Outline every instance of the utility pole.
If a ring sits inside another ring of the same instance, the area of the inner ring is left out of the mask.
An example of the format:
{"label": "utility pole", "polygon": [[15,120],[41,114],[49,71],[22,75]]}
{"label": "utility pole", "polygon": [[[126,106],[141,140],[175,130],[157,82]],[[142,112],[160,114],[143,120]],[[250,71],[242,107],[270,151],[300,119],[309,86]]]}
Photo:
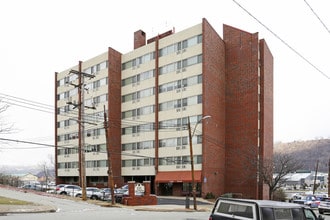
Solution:
{"label": "utility pole", "polygon": [[107,117],[105,107],[104,105],[104,125],[106,140],[107,157],[108,161],[108,186],[110,187],[111,193],[111,200],[112,206],[115,202],[114,189],[114,184],[112,168],[112,163],[110,150],[109,146],[109,142],[108,129],[109,125],[107,121]]}
{"label": "utility pole", "polygon": [[315,192],[317,188],[316,183],[318,169],[318,165],[319,161],[317,159],[315,174],[313,188],[313,195],[315,195]]}
{"label": "utility pole", "polygon": [[212,117],[208,115],[203,117],[196,123],[196,124],[192,133],[191,130],[190,118],[188,115],[188,126],[189,138],[190,154],[191,170],[192,182],[192,186],[193,204],[194,210],[197,210],[196,192],[196,186],[194,172],[194,157],[193,153],[192,138],[194,135],[198,124],[203,120]]}
{"label": "utility pole", "polygon": [[69,74],[77,74],[78,76],[78,85],[76,85],[70,82],[70,85],[72,85],[77,88],[78,88],[78,102],[77,104],[72,102],[72,101],[67,102],[67,104],[72,105],[76,108],[78,107],[78,134],[79,140],[78,138],[79,160],[79,175],[80,183],[82,190],[82,200],[87,200],[86,191],[86,176],[85,155],[85,137],[84,124],[83,126],[84,120],[84,107],[85,109],[84,100],[84,79],[85,77],[94,78],[95,76],[81,71],[82,67],[82,63],[83,62],[79,61],[79,70],[71,70],[70,69]]}
{"label": "utility pole", "polygon": [[197,210],[196,195],[196,188],[194,174],[194,163],[192,141],[192,137],[190,121],[190,117],[188,115],[188,126],[189,136],[190,152],[191,171],[192,181],[192,188],[193,202],[194,210]]}
{"label": "utility pole", "polygon": [[330,195],[330,187],[329,189],[330,185],[330,158],[329,156],[328,167],[328,195]]}

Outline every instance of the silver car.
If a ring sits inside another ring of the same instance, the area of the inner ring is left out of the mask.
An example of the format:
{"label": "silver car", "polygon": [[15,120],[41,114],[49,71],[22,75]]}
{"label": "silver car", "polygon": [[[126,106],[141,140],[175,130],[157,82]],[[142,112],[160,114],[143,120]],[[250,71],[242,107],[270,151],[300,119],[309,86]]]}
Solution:
{"label": "silver car", "polygon": [[326,197],[325,197],[321,199],[318,208],[319,213],[322,214],[326,212],[330,213],[330,199]]}
{"label": "silver car", "polygon": [[[86,187],[86,197],[94,200],[98,200],[102,198],[103,194],[103,193],[99,188],[95,187]],[[80,190],[70,193],[71,196],[76,197],[82,197],[82,190]]]}
{"label": "silver car", "polygon": [[56,193],[59,194],[64,195],[68,195],[75,192],[76,191],[82,190],[81,189],[81,187],[76,185],[66,185],[62,186],[56,187]]}

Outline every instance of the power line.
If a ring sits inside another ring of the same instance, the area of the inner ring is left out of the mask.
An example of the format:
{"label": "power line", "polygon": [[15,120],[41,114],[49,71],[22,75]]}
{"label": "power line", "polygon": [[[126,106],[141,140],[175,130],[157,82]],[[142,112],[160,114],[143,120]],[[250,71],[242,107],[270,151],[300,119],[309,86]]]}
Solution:
{"label": "power line", "polygon": [[306,58],[291,46],[285,41],[281,38],[274,32],[264,24],[258,19],[254,16],[246,9],[235,0],[231,0],[236,4],[242,9],[250,16],[254,19],[261,25],[278,39],[285,45],[290,49],[297,55],[310,65],[316,70],[320,73],[325,77],[328,79],[330,79],[330,77],[322,71]]}
{"label": "power line", "polygon": [[21,103],[33,106],[40,108],[52,110],[55,108],[53,106],[38,102],[22,98],[21,98],[14,96],[2,93],[0,93],[0,97],[1,95],[2,97],[7,99],[10,100]]}
{"label": "power line", "polygon": [[330,30],[328,28],[318,15],[316,13],[310,5],[306,0],[304,0],[304,1],[308,7],[309,7],[312,12],[317,18],[319,21],[327,31],[330,35]]}
{"label": "power line", "polygon": [[[0,140],[5,141],[14,142],[28,144],[30,144],[42,146],[49,148],[47,147],[52,147],[52,148],[56,146],[50,144],[46,144],[34,142],[21,140],[17,140],[5,138],[0,138]],[[35,148],[34,146],[33,150]],[[2,147],[1,149],[3,149]],[[25,147],[24,149],[26,149]]]}

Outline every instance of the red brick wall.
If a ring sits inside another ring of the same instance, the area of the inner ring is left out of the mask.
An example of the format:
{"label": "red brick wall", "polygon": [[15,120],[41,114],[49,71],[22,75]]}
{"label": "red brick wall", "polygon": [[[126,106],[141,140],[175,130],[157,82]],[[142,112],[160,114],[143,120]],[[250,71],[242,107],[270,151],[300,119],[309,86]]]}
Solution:
{"label": "red brick wall", "polygon": [[258,143],[258,48],[258,34],[251,34],[229,26],[223,25],[224,39],[226,46],[226,176],[226,186],[225,191],[228,193],[242,193],[243,197],[248,198],[257,198],[258,194],[257,179],[257,165]]}
{"label": "red brick wall", "polygon": [[108,133],[109,147],[111,156],[112,164],[112,169],[114,180],[114,184],[121,186],[124,182],[121,176],[121,154],[117,153],[121,151],[121,55],[122,54],[111,48],[108,48],[108,59],[109,63],[108,68],[108,91],[112,91],[108,93],[108,109],[112,109],[108,113],[108,120],[109,128]]}
{"label": "red brick wall", "polygon": [[146,36],[145,32],[144,32],[141,30],[134,32],[134,49],[136,49],[145,45],[146,45]]}
{"label": "red brick wall", "polygon": [[135,181],[129,181],[128,183],[129,191],[129,195],[128,197],[124,197],[122,201],[122,204],[130,206],[149,205],[157,205],[157,199],[156,195],[150,195],[151,186],[150,185],[150,181],[144,181],[143,184],[145,188],[145,192],[143,196],[136,196],[135,193]]}
{"label": "red brick wall", "polygon": [[220,37],[207,21],[203,18],[203,99],[203,116],[210,115],[211,118],[203,121],[203,142],[202,183],[202,197],[211,192],[216,196],[222,195],[224,191],[225,169],[225,47],[224,43]]}
{"label": "red brick wall", "polygon": [[[259,44],[260,50],[260,73],[261,95],[261,137],[260,135],[261,143],[261,150],[260,154],[262,158],[264,158],[268,160],[273,158],[273,57],[265,41],[262,39]],[[269,199],[269,190],[267,186],[260,183],[260,190],[259,199]]]}

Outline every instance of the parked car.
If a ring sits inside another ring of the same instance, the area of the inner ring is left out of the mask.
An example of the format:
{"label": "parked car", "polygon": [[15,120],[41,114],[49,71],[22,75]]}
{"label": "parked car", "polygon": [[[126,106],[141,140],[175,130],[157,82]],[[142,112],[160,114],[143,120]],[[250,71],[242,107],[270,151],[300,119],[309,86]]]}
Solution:
{"label": "parked car", "polygon": [[311,208],[307,206],[291,203],[266,200],[261,200],[225,198],[219,197],[215,203],[210,215],[209,220],[221,220],[225,219],[227,220],[234,219],[269,220],[283,219],[288,220],[292,220],[296,219],[303,220],[324,220],[324,217],[320,215],[318,217]]}
{"label": "parked car", "polygon": [[318,207],[318,210],[320,214],[325,214],[323,213],[328,212],[329,214],[330,210],[330,198],[328,197],[323,197],[322,199],[321,197],[320,203]]}
{"label": "parked car", "polygon": [[[122,199],[122,198],[124,195],[124,194],[127,190],[120,188],[116,188],[118,189],[114,189],[114,195],[116,203],[121,203]],[[111,201],[112,199],[111,193],[111,189],[109,188],[105,188],[101,189],[102,194],[101,199],[102,200],[107,201]]]}
{"label": "parked car", "polygon": [[[145,192],[145,188],[144,187],[141,183],[136,183],[135,186],[135,196],[143,196]],[[128,196],[129,194],[129,192],[128,185],[124,185],[124,186],[120,188],[125,191],[123,193],[124,196]]]}
{"label": "parked car", "polygon": [[[102,195],[103,195],[102,190],[96,187],[86,187],[86,197],[91,199],[96,200],[101,199]],[[70,196],[77,197],[82,197],[82,188],[81,190],[77,190],[77,191],[70,192]]]}
{"label": "parked car", "polygon": [[320,202],[317,200],[315,196],[311,195],[306,195],[308,196],[304,196],[298,197],[299,198],[293,200],[293,203],[302,204],[302,205],[306,205],[312,208],[317,208]]}
{"label": "parked car", "polygon": [[22,186],[19,188],[27,189],[36,190],[36,184],[26,184]]}
{"label": "parked car", "polygon": [[77,191],[81,190],[81,187],[76,185],[58,185],[56,188],[56,192],[57,194],[66,195],[70,195],[68,194],[75,192],[73,191]]}

